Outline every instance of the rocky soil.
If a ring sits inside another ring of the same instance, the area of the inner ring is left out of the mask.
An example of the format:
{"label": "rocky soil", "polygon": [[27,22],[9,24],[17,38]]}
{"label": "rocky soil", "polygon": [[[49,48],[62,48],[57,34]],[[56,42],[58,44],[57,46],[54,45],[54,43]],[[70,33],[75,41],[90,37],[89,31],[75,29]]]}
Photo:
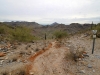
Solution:
{"label": "rocky soil", "polygon": [[[44,41],[40,41],[31,43],[13,43],[13,44],[9,42],[5,42],[1,41],[0,44],[0,75],[99,75],[100,73],[100,64],[99,66],[100,60],[100,40],[98,37],[95,41],[95,45],[94,54],[92,54],[92,43],[93,41],[90,36],[86,36],[85,34],[78,34],[80,35],[75,35],[71,37],[68,39],[66,39],[61,43],[58,42],[53,40],[51,41],[47,41],[46,43],[46,47]],[[72,59],[71,55],[71,51],[73,51],[73,52],[78,49],[81,50],[83,49],[88,53],[89,57],[85,57],[83,60],[79,60],[76,62]]]}
{"label": "rocky soil", "polygon": [[76,48],[78,47],[76,46],[84,47],[86,52],[88,53],[89,57],[83,59],[85,60],[77,62],[78,73],[75,75],[99,75],[100,73],[100,64],[99,66],[100,60],[100,38],[97,38],[95,41],[94,53],[92,55],[93,41],[93,40],[90,36],[86,37],[86,36],[82,34],[83,35],[79,35],[71,37],[69,40],[71,42],[71,46],[72,45]]}

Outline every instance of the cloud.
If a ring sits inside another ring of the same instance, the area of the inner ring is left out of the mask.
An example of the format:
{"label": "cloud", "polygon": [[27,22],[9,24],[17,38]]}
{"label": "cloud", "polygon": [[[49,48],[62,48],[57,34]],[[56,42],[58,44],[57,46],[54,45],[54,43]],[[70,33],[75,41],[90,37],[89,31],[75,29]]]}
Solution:
{"label": "cloud", "polygon": [[[66,23],[66,21],[67,19],[70,23],[70,19],[71,20],[75,22],[77,20],[75,19],[80,19],[82,22],[81,18],[88,19],[90,19],[91,20],[86,20],[89,22],[92,20],[94,20],[92,17],[100,17],[99,14],[100,16],[100,9],[99,11],[100,7],[100,0],[0,0],[0,20],[5,20],[3,19],[8,20],[6,19],[11,20],[18,20],[33,21],[37,21],[41,23],[47,23],[47,22],[49,23],[57,21],[61,22]],[[96,20],[98,20],[98,19],[94,19]],[[89,18],[91,18],[93,19],[91,19]]]}

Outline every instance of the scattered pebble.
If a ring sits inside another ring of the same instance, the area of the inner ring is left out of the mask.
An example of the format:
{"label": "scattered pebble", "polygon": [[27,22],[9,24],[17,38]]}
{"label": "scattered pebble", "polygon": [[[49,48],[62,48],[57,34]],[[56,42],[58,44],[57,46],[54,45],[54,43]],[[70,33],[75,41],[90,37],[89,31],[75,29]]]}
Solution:
{"label": "scattered pebble", "polygon": [[84,73],[85,74],[86,73],[85,70],[80,70],[79,73]]}
{"label": "scattered pebble", "polygon": [[90,64],[89,63],[87,67],[89,68],[92,68],[92,65]]}
{"label": "scattered pebble", "polygon": [[93,72],[95,72],[95,70],[93,68]]}
{"label": "scattered pebble", "polygon": [[97,59],[98,57],[100,60],[100,55],[95,55]]}

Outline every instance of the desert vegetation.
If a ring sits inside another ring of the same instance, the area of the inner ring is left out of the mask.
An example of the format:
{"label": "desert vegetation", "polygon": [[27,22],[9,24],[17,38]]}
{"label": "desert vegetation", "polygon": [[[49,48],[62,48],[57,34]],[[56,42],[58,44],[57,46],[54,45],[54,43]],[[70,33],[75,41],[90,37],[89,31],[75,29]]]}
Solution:
{"label": "desert vegetation", "polygon": [[100,38],[100,23],[96,24],[98,25],[93,26],[93,29],[97,30],[97,37]]}
{"label": "desert vegetation", "polygon": [[[75,27],[70,27],[74,25],[72,24],[68,26],[62,25],[62,24],[54,26],[41,26],[37,27],[31,26],[21,25],[21,22],[20,25],[12,24],[12,25],[5,23],[0,23],[0,75],[49,75],[67,75],[65,74],[72,75],[76,75],[80,74],[81,75],[86,74],[88,75],[89,73],[89,72],[85,70],[88,70],[94,74],[94,68],[96,72],[99,73],[99,66],[98,67],[94,64],[93,63],[97,62],[98,57],[99,59],[99,54],[98,56],[94,55],[96,56],[91,55],[91,45],[92,41],[91,36],[92,35],[91,30],[91,25],[85,25],[83,26],[79,24],[77,26],[75,23]],[[97,38],[96,48],[95,54],[100,52],[96,50],[99,50],[100,48],[98,44],[99,42],[100,44],[99,38]],[[93,27],[93,28],[98,30],[97,36],[99,37],[100,29],[100,24],[96,25],[98,26]],[[93,65],[92,69],[90,69],[91,65],[92,63]],[[96,59],[92,59],[93,56]],[[98,69],[95,69],[96,66]],[[27,24],[26,21],[25,24]],[[88,65],[89,63],[89,67]]]}
{"label": "desert vegetation", "polygon": [[36,39],[37,38],[33,35],[32,34],[32,29],[24,26],[12,26],[4,24],[1,24],[0,27],[0,31],[1,37],[0,35],[1,40],[5,40],[4,39],[12,41],[15,40],[13,41],[17,40],[16,41],[24,42],[28,42]]}
{"label": "desert vegetation", "polygon": [[62,39],[68,36],[68,33],[64,31],[55,31],[54,34],[55,38],[58,39]]}

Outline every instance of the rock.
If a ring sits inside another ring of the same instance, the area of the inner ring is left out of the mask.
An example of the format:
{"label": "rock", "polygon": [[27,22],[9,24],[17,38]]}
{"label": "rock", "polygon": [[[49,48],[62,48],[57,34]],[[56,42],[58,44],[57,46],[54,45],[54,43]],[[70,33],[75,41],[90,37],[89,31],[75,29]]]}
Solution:
{"label": "rock", "polygon": [[83,54],[84,57],[89,57],[89,55],[87,54]]}
{"label": "rock", "polygon": [[2,57],[6,55],[5,53],[1,52],[0,53],[0,57]]}
{"label": "rock", "polygon": [[7,44],[3,41],[1,41],[0,44],[4,45]]}
{"label": "rock", "polygon": [[93,72],[95,72],[95,70],[93,68]]}
{"label": "rock", "polygon": [[9,50],[7,48],[3,48],[2,50],[3,52],[7,52]]}
{"label": "rock", "polygon": [[0,64],[0,67],[4,66]]}
{"label": "rock", "polygon": [[2,65],[4,61],[5,60],[1,60],[0,63],[0,65]]}
{"label": "rock", "polygon": [[32,41],[30,42],[34,43],[36,42]]}
{"label": "rock", "polygon": [[34,73],[32,72],[30,72],[30,75],[34,75]]}
{"label": "rock", "polygon": [[85,75],[85,70],[80,70],[79,73],[84,73]]}
{"label": "rock", "polygon": [[12,45],[12,49],[17,49],[17,46],[14,45],[13,47]]}
{"label": "rock", "polygon": [[0,50],[2,50],[2,48],[0,46]]}
{"label": "rock", "polygon": [[31,46],[32,45],[27,45],[26,48],[30,48]]}
{"label": "rock", "polygon": [[96,61],[93,59],[89,61],[94,62]]}
{"label": "rock", "polygon": [[30,71],[30,75],[34,75],[34,72],[32,71]]}
{"label": "rock", "polygon": [[90,64],[89,63],[87,67],[89,68],[92,68],[92,65]]}
{"label": "rock", "polygon": [[88,62],[84,61],[79,61],[81,65],[85,65],[84,66],[88,65]]}

